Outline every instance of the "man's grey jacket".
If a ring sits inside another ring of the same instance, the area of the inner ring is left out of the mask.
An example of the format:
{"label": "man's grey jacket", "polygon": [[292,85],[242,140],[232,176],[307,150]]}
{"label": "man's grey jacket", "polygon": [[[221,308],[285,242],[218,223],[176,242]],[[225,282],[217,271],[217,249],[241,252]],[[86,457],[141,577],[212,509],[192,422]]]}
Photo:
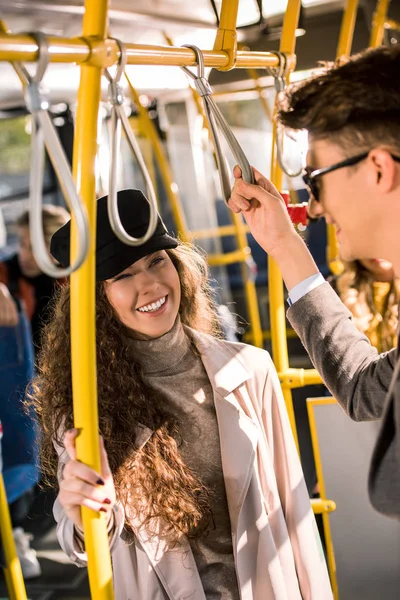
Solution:
{"label": "man's grey jacket", "polygon": [[399,350],[395,349],[379,355],[376,349],[371,346],[367,338],[357,330],[351,319],[351,314],[337,296],[328,283],[324,283],[301,298],[290,307],[287,315],[290,322],[298,334],[316,368],[319,372],[328,388],[350,417],[356,421],[363,421],[381,419],[381,426],[371,461],[369,479],[369,493],[371,502],[378,511],[392,517],[400,517],[400,378],[398,378],[389,397],[388,392]]}

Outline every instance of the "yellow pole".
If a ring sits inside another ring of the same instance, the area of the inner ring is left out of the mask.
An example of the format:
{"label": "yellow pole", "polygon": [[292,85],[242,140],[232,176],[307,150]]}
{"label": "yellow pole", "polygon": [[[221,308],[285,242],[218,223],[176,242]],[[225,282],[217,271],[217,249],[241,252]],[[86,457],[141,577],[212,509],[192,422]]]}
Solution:
{"label": "yellow pole", "polygon": [[[336,57],[348,56],[351,51],[358,6],[358,0],[347,0],[346,8],[343,14],[340,35],[338,43]],[[327,223],[327,251],[326,256],[329,267],[331,271],[334,275],[339,275],[343,270],[343,265],[340,259],[340,251],[335,229],[333,225]]]}
{"label": "yellow pole", "polygon": [[339,39],[337,48],[336,57],[346,56],[350,55],[354,33],[356,19],[359,0],[347,0],[347,2],[343,15]]}
{"label": "yellow pole", "polygon": [[[268,256],[268,270],[270,313],[270,321],[273,361],[278,372],[286,372],[289,368],[289,363],[286,334],[286,322],[283,283],[281,274],[277,265],[272,258]],[[284,19],[280,48],[281,52],[294,54],[296,38],[295,33],[299,19],[301,0],[289,0]],[[277,132],[277,123],[275,118],[273,128],[273,138],[271,164],[271,180],[278,190],[282,190],[282,173],[277,160],[276,146]],[[282,389],[294,438],[298,451],[299,449],[291,389],[287,385],[282,385]]]}
{"label": "yellow pole", "polygon": [[378,0],[375,11],[373,17],[372,27],[369,47],[375,48],[381,45],[383,41],[383,37],[384,33],[385,23],[389,5],[391,0]]}
{"label": "yellow pole", "polygon": [[228,63],[222,67],[220,67],[220,70],[229,70],[235,67],[237,50],[237,41],[236,26],[239,0],[222,0],[220,15],[220,22],[214,45],[214,50],[223,50],[228,55]]}
{"label": "yellow pole", "polygon": [[335,600],[339,600],[339,592],[337,580],[336,565],[328,512],[333,512],[329,509],[335,510],[336,505],[330,506],[333,501],[326,501],[326,491],[321,458],[315,415],[314,410],[314,406],[319,406],[332,404],[336,404],[336,400],[332,398],[311,398],[307,400],[307,408],[312,444],[320,495],[323,505],[327,502],[326,510],[322,510],[322,517],[326,548],[328,567],[330,575],[333,594]]}
{"label": "yellow pole", "polygon": [[12,531],[12,527],[6,494],[3,477],[0,472],[0,526],[1,538],[6,564],[4,570],[5,578],[10,600],[26,600],[27,597],[20,562],[17,555]]}
{"label": "yellow pole", "polygon": [[[73,169],[78,191],[87,209],[90,224],[91,238],[89,256],[81,268],[71,276],[71,352],[74,411],[74,425],[80,432],[77,441],[77,455],[80,460],[100,473],[99,429],[98,424],[95,322],[95,253],[96,213],[95,190],[95,162],[97,143],[98,110],[100,101],[102,71],[100,67],[82,65],[81,70],[77,109],[73,159]],[[110,600],[114,598],[112,582],[112,573],[106,522],[103,515],[83,507],[82,512],[91,596],[95,600]],[[108,4],[107,0],[86,0],[83,24],[83,36],[103,39],[106,35]],[[77,249],[77,235],[74,223],[72,223],[71,257],[75,256]]]}

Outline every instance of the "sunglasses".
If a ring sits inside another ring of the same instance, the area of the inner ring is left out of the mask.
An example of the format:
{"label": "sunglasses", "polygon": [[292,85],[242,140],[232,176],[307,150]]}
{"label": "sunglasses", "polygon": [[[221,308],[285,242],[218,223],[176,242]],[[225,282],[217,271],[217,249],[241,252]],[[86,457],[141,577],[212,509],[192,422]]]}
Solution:
{"label": "sunglasses", "polygon": [[[317,179],[326,174],[342,168],[352,166],[364,160],[368,157],[370,151],[358,155],[346,159],[328,167],[310,171],[306,169],[303,175],[303,180],[313,198],[316,202],[320,202],[320,190]],[[391,155],[394,161],[400,162],[400,157],[392,154]]]}

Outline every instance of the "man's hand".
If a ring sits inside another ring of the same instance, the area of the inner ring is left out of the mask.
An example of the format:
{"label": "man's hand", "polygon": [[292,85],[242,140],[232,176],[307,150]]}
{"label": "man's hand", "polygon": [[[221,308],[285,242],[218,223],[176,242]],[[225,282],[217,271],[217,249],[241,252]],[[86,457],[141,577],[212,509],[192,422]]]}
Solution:
{"label": "man's hand", "polygon": [[291,221],[283,199],[273,184],[253,167],[255,185],[247,183],[241,178],[240,168],[236,166],[234,170],[235,182],[228,205],[236,214],[242,212],[253,236],[260,245],[277,263],[289,292],[293,287],[313,274],[318,273],[318,269],[310,253],[302,239],[297,233]]}
{"label": "man's hand", "polygon": [[19,320],[17,308],[16,304],[13,299],[6,285],[0,282],[0,326],[13,327],[17,325]]}
{"label": "man's hand", "polygon": [[240,169],[237,165],[234,170],[235,182],[229,202],[229,207],[236,213],[242,213],[255,239],[266,252],[272,256],[290,239],[297,235],[290,219],[283,199],[273,184],[253,167],[255,185],[247,183],[242,179]]}

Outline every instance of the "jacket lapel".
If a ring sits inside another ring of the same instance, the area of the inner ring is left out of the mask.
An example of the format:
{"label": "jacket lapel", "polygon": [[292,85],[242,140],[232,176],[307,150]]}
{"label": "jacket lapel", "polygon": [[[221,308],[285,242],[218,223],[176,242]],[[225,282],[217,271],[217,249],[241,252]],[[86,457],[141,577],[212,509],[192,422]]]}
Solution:
{"label": "jacket lapel", "polygon": [[201,355],[204,366],[214,391],[214,401],[218,423],[223,472],[232,529],[236,534],[239,515],[247,492],[254,469],[255,455],[259,437],[257,426],[249,417],[242,408],[237,398],[241,388],[251,375],[240,357],[240,352],[233,346],[222,344],[217,340],[190,330],[191,334]]}

